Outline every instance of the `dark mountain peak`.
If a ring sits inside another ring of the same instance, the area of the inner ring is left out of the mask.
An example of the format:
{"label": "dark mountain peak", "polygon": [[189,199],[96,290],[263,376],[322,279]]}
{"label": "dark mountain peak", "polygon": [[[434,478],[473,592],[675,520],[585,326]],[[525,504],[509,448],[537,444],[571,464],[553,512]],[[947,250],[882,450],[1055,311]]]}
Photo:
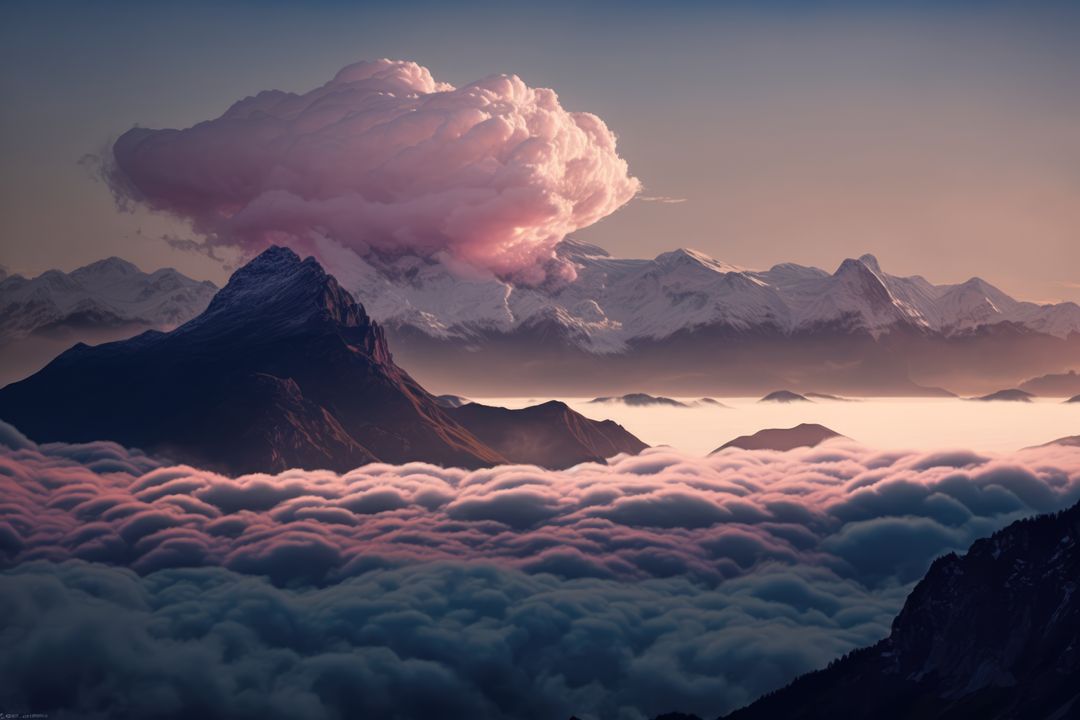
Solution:
{"label": "dark mountain peak", "polygon": [[261,343],[280,340],[282,336],[294,337],[320,335],[336,335],[381,362],[390,362],[390,354],[381,328],[369,318],[362,306],[312,257],[301,260],[297,254],[288,248],[272,246],[231,275],[225,287],[217,293],[204,313],[180,329],[181,333],[216,337],[243,338]]}

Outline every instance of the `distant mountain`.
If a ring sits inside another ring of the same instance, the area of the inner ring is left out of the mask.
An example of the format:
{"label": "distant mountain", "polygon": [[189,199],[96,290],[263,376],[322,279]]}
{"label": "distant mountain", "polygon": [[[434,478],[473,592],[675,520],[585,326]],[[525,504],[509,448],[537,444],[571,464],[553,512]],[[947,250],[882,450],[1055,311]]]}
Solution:
{"label": "distant mountain", "polygon": [[[374,459],[395,463],[419,460],[445,465],[476,467],[526,460],[511,447],[507,456],[480,440],[393,361],[382,330],[313,258],[302,260],[290,250],[272,247],[235,273],[202,314],[171,332],[148,331],[131,339],[96,346],[76,345],[30,378],[0,389],[0,416],[39,442],[107,439],[186,462],[226,472],[279,471],[293,466],[346,470]],[[559,420],[607,434],[609,427],[578,416]],[[554,451],[543,463],[557,468],[578,461],[581,451],[564,458]],[[612,450],[633,452],[626,437],[612,435]],[[516,416],[501,418],[510,427],[516,427]]]}
{"label": "distant mountain", "polygon": [[811,402],[808,398],[800,394],[786,390],[777,390],[769,393],[760,399],[759,402],[776,403],[781,403],[783,404],[797,402]]}
{"label": "distant mountain", "polygon": [[[1016,383],[1073,361],[1080,366],[1080,307],[1073,303],[1046,305],[1017,301],[978,277],[956,285],[935,285],[918,276],[904,277],[887,274],[871,254],[844,260],[834,272],[787,263],[764,270],[749,270],[729,265],[692,250],[675,250],[650,259],[616,259],[597,247],[567,239],[558,248],[559,256],[576,267],[577,279],[520,287],[495,279],[463,279],[439,264],[406,257],[377,267],[359,259],[347,268],[343,281],[386,328],[400,358],[423,378],[470,392],[567,395],[581,393],[614,395],[634,391],[674,395],[757,393],[780,384],[838,394],[934,395],[936,386],[955,387],[969,394]],[[478,367],[515,367],[502,384]]]}
{"label": "distant mountain", "polygon": [[1033,399],[1034,395],[1019,389],[1005,389],[979,397],[973,399],[978,401],[991,402],[997,401],[1014,402],[1023,402],[1028,403]]}
{"label": "distant mountain", "polygon": [[118,258],[108,258],[68,273],[52,270],[30,279],[17,274],[0,276],[0,386],[25,377],[41,368],[61,352],[80,341],[94,344],[126,338],[148,329],[168,329],[180,325],[204,310],[217,289],[212,283],[193,280],[172,269],[161,269],[149,274]]}
{"label": "distant mountain", "polygon": [[800,447],[814,447],[830,439],[844,436],[822,425],[804,423],[792,428],[782,429],[764,429],[750,435],[740,436],[722,445],[710,454],[716,454],[727,448],[733,447],[748,450],[772,450],[785,452]]}
{"label": "distant mountain", "polygon": [[1028,380],[1019,385],[1019,389],[1029,392],[1035,395],[1047,397],[1069,397],[1080,394],[1080,374],[1073,369],[1065,373],[1049,374]]}
{"label": "distant mountain", "polygon": [[119,258],[111,257],[79,268],[69,273],[51,270],[31,279],[18,275],[9,275],[0,279],[0,344],[35,334],[126,326],[137,329],[173,327],[187,321],[204,310],[217,290],[213,283],[193,280],[170,268],[145,273],[134,265]]}
{"label": "distant mountain", "polygon": [[1076,395],[1078,396],[1073,397],[1066,401],[1068,403],[1080,403],[1080,395]]}
{"label": "distant mountain", "polygon": [[644,393],[631,393],[616,397],[597,397],[589,402],[595,404],[620,403],[625,405],[642,407],[647,406],[663,406],[687,408],[692,406],[687,403],[666,397],[649,395]]}
{"label": "distant mountain", "polygon": [[786,687],[726,716],[727,720],[787,718],[794,720],[832,720],[838,717],[935,720],[979,718],[984,720],[1074,718],[1080,710],[1080,554],[1080,504],[1064,512],[1016,522],[989,538],[977,541],[963,557],[952,553],[935,561],[922,581],[915,587],[893,624],[889,637],[875,645],[848,654],[825,669],[802,676]]}

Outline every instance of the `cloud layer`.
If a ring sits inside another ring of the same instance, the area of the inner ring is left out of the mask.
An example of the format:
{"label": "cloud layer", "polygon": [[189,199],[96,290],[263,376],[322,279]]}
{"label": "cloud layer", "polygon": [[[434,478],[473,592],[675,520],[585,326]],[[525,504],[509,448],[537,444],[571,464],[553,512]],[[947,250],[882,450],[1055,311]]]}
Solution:
{"label": "cloud layer", "polygon": [[518,76],[491,76],[460,88],[435,81],[428,70],[412,62],[383,60],[350,64],[323,86],[302,94],[268,90],[235,103],[222,116],[183,130],[133,128],[115,142],[109,179],[119,198],[187,218],[211,245],[230,245],[254,252],[269,243],[287,243],[312,252],[324,237],[364,255],[435,257],[454,267],[479,269],[527,282],[538,282],[551,273],[572,274],[572,268],[555,264],[553,246],[570,232],[598,221],[630,200],[641,187],[617,153],[615,137],[600,118],[589,113],[565,111],[553,90],[528,87]]}
{"label": "cloud layer", "polygon": [[1046,447],[999,458],[960,451],[941,453],[881,452],[842,442],[785,453],[730,450],[702,459],[659,449],[557,472],[519,465],[470,472],[424,465],[369,465],[344,475],[310,470],[230,478],[184,466],[167,466],[111,443],[36,445],[0,422],[0,616],[5,617],[5,653],[0,654],[0,706],[28,711],[67,711],[76,716],[155,716],[338,717],[343,710],[370,717],[644,718],[676,708],[706,716],[732,709],[857,646],[882,638],[909,588],[932,559],[1023,516],[1072,504],[1080,495],[1080,448]]}
{"label": "cloud layer", "polygon": [[615,459],[610,465],[586,464],[561,472],[517,465],[470,471],[420,464],[366,466],[346,474],[293,470],[276,476],[254,475],[232,478],[184,466],[155,467],[152,460],[110,443],[35,446],[24,439],[0,456],[0,549],[9,563],[74,558],[129,566],[142,574],[171,567],[222,566],[239,572],[267,576],[278,585],[327,584],[377,568],[433,561],[486,561],[531,573],[634,581],[679,576],[712,587],[770,564],[818,566],[872,588],[916,581],[935,556],[968,547],[970,542],[1019,517],[1068,506],[1080,498],[1080,448],[1048,447],[1000,458],[961,452],[940,454],[884,453],[842,443],[784,453],[731,450],[703,459],[660,449]]}
{"label": "cloud layer", "polygon": [[548,720],[567,717],[635,719],[681,707],[707,714],[734,707],[845,651],[885,636],[896,597],[870,593],[809,568],[764,573],[760,578],[735,580],[716,592],[679,578],[633,584],[594,579],[568,580],[477,564],[437,563],[374,571],[326,588],[280,589],[264,580],[216,568],[160,571],[141,578],[129,570],[73,561],[63,565],[30,563],[0,574],[0,610],[4,618],[5,653],[0,654],[0,703],[8,710],[66,711],[80,717],[108,711],[108,717],[295,718],[443,718]]}

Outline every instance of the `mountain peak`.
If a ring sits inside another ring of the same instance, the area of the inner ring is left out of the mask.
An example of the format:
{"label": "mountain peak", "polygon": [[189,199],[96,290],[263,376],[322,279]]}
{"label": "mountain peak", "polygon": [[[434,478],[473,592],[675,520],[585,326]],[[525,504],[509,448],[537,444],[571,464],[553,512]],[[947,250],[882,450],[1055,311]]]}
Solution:
{"label": "mountain peak", "polygon": [[83,275],[129,275],[140,274],[141,270],[134,264],[121,258],[115,256],[111,256],[94,262],[81,267],[72,272],[72,275],[82,274]]}
{"label": "mountain peak", "polygon": [[190,330],[210,325],[218,328],[227,326],[252,328],[277,335],[293,332],[298,327],[322,324],[332,328],[364,328],[375,327],[360,304],[311,256],[303,260],[293,251],[284,247],[272,246],[232,274],[224,288],[215,296],[204,314],[189,324]]}
{"label": "mountain peak", "polygon": [[867,253],[862,255],[857,259],[877,274],[882,273],[878,259],[873,254]]}

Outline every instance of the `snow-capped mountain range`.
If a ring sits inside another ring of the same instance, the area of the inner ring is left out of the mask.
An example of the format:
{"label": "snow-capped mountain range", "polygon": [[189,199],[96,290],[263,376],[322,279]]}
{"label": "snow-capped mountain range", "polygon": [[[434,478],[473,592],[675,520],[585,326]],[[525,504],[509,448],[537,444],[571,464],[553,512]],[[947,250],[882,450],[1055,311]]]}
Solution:
{"label": "snow-capped mountain range", "polygon": [[878,336],[901,324],[951,336],[984,326],[1010,321],[1033,331],[1063,338],[1080,331],[1080,306],[1071,302],[1043,305],[1015,300],[979,277],[959,284],[935,285],[920,276],[902,277],[886,274],[872,255],[844,260],[835,272],[787,263],[760,272],[723,263],[694,250],[680,249],[649,259],[616,259],[598,247],[567,239],[558,249],[560,256],[576,264],[578,276],[573,282],[531,288],[514,286],[494,278],[464,279],[449,272],[443,265],[407,257],[379,269],[357,258],[337,271],[344,284],[368,308],[374,318],[391,327],[411,327],[433,338],[450,339],[511,332],[542,321],[562,327],[572,343],[591,353],[619,353],[637,339],[659,340],[680,331],[709,326],[722,326],[736,330],[766,329],[786,333],[812,330],[819,326],[841,327]]}
{"label": "snow-capped mountain range", "polygon": [[212,282],[194,280],[169,267],[147,274],[131,263],[115,256],[79,268],[69,273],[51,270],[29,279],[17,274],[0,276],[0,343],[20,339],[36,333],[67,330],[94,330],[129,326],[138,327],[168,328],[182,324],[204,310],[218,289]]}
{"label": "snow-capped mountain range", "polygon": [[[460,392],[474,396],[590,396],[648,392],[672,395],[758,395],[783,387],[795,390],[863,395],[942,394],[939,387],[966,394],[986,394],[1037,376],[1080,367],[1080,305],[1022,303],[978,278],[956,285],[935,285],[922,278],[887,275],[872,255],[842,261],[835,272],[786,263],[762,271],[734,267],[692,250],[674,250],[650,260],[614,258],[600,248],[568,239],[557,250],[577,268],[577,279],[534,287],[516,286],[489,276],[465,277],[436,262],[409,256],[378,265],[334,247],[316,248],[321,259],[384,329],[396,362],[439,392]],[[121,259],[109,258],[69,273],[50,271],[30,280],[13,274],[0,281],[0,384],[27,376],[76,341],[97,343],[131,336],[144,328],[171,329],[205,310],[217,288],[167,269],[147,274]]]}

